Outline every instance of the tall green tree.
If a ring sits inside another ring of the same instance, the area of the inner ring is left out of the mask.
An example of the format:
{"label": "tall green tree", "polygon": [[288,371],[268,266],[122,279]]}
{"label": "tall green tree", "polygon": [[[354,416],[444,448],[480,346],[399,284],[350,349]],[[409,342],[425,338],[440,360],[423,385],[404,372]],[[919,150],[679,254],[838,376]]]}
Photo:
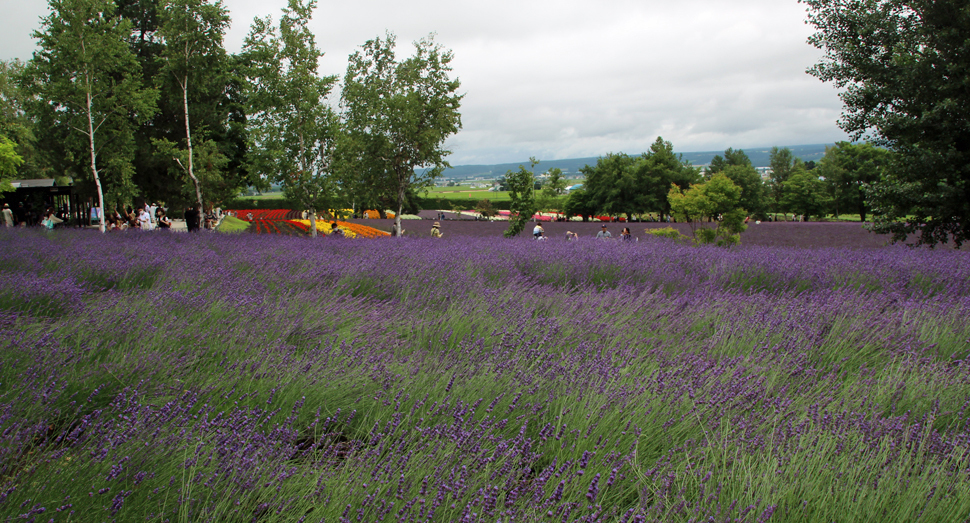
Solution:
{"label": "tall green tree", "polygon": [[551,168],[548,173],[548,178],[543,185],[537,201],[537,207],[540,211],[547,212],[560,211],[564,202],[564,197],[566,185],[566,180],[560,168]]}
{"label": "tall green tree", "polygon": [[631,214],[643,212],[651,207],[650,195],[643,176],[636,168],[636,158],[623,153],[611,153],[599,158],[594,166],[587,165],[579,170],[585,177],[584,188],[590,202],[599,212],[609,215]]}
{"label": "tall green tree", "polygon": [[845,110],[838,124],[855,140],[867,137],[872,144],[895,151],[894,161],[885,174],[866,191],[875,216],[872,231],[891,234],[894,241],[905,241],[909,235],[916,235],[918,244],[934,245],[952,239],[958,247],[970,238],[970,119],[970,10],[966,1],[910,0],[799,0],[808,6],[808,20],[817,30],[808,41],[825,52],[823,57],[808,73],[839,88]]}
{"label": "tall green tree", "polygon": [[[194,185],[200,223],[203,217],[204,206],[201,181],[196,173],[189,99],[189,92],[196,88],[195,84],[211,79],[205,75],[205,70],[224,69],[226,58],[222,40],[231,20],[221,0],[164,0],[159,11],[159,34],[164,42],[164,48],[158,57],[161,64],[160,74],[170,76],[181,90],[182,114],[184,125],[185,161],[176,160]],[[227,163],[220,158],[218,164]],[[163,144],[171,141],[162,138]],[[211,151],[214,147],[210,145],[206,148]]]}
{"label": "tall green tree", "polygon": [[509,226],[503,234],[507,238],[511,238],[521,233],[525,226],[533,217],[537,210],[537,204],[534,169],[539,162],[536,158],[531,157],[529,170],[521,165],[518,171],[514,172],[510,170],[506,173],[505,178],[508,187],[510,199],[509,209],[510,211]]}
{"label": "tall green tree", "polygon": [[0,134],[0,193],[15,190],[10,182],[16,174],[18,167],[23,164],[23,159],[16,151],[17,145],[6,137]]}
{"label": "tall green tree", "polygon": [[769,163],[771,170],[771,178],[774,183],[781,184],[788,180],[798,166],[803,165],[801,160],[795,156],[793,152],[787,147],[781,148],[774,146],[769,153]]}
{"label": "tall green tree", "polygon": [[641,185],[646,191],[648,195],[644,202],[648,207],[643,210],[647,212],[656,211],[663,215],[667,215],[671,213],[667,194],[671,185],[676,185],[682,189],[686,189],[692,184],[700,181],[700,170],[692,166],[679,155],[674,154],[672,143],[659,136],[647,151],[637,160],[635,169],[641,180]]}
{"label": "tall green tree", "polygon": [[[51,13],[42,19],[40,30],[33,32],[40,48],[28,64],[23,77],[23,87],[32,98],[28,109],[54,125],[71,130],[84,137],[86,144],[71,141],[73,157],[78,160],[87,156],[88,170],[96,186],[99,205],[105,210],[104,189],[101,176],[106,175],[108,183],[120,197],[133,197],[135,190],[131,183],[133,150],[131,129],[136,122],[151,117],[155,110],[156,90],[142,85],[139,63],[125,41],[132,31],[131,23],[117,16],[115,5],[107,0],[50,0]],[[103,219],[100,230],[105,231]]]}
{"label": "tall green tree", "polygon": [[338,117],[326,101],[337,79],[333,76],[321,76],[318,72],[318,63],[323,54],[316,46],[309,24],[316,5],[316,0],[289,0],[288,7],[284,9],[277,29],[270,18],[256,19],[245,42],[243,53],[249,67],[249,97],[252,109],[251,117],[254,152],[265,174],[281,184],[285,195],[310,212],[310,236],[316,236],[317,210],[334,208],[338,190],[335,174],[335,150],[339,133]]}
{"label": "tall green tree", "polygon": [[341,148],[342,163],[348,187],[361,187],[360,180],[366,181],[366,191],[373,191],[372,187],[379,187],[382,193],[393,195],[397,203],[396,230],[401,231],[400,220],[408,193],[429,186],[449,164],[445,159],[450,152],[444,148],[445,141],[461,128],[459,80],[450,78],[453,53],[434,42],[431,36],[414,43],[414,55],[399,62],[395,56],[395,36],[389,33],[384,37],[370,40],[350,56],[343,86],[341,102],[344,133]]}
{"label": "tall green tree", "polygon": [[[145,85],[156,86],[160,92],[156,115],[135,128],[134,182],[146,197],[179,205],[197,200],[194,184],[182,167],[172,159],[178,157],[184,167],[188,164],[184,111],[185,99],[178,75],[172,72],[172,55],[179,52],[169,46],[162,23],[168,24],[172,0],[116,0],[119,15],[132,24],[132,30],[126,41],[139,60]],[[210,204],[234,198],[246,185],[266,189],[268,181],[249,172],[248,165],[246,126],[246,105],[243,92],[239,57],[226,54],[221,45],[198,61],[205,63],[192,69],[187,93],[193,149],[193,172],[198,177],[205,200]],[[200,153],[203,148],[206,153],[205,165],[200,168]],[[197,2],[205,9],[212,6],[212,2]],[[217,170],[210,160],[218,160]],[[178,147],[174,148],[166,142],[174,142]]]}
{"label": "tall green tree", "polygon": [[803,215],[807,220],[814,216],[819,217],[825,215],[831,203],[831,199],[828,195],[823,181],[819,179],[818,175],[804,170],[800,170],[791,175],[783,184],[783,198],[780,206],[786,211],[798,215]]}
{"label": "tall green tree", "polygon": [[826,149],[825,156],[820,160],[817,169],[817,174],[823,178],[832,204],[832,209],[837,218],[841,212],[853,212],[859,214],[861,221],[865,222],[870,209],[865,199],[864,186],[878,182],[884,176],[891,159],[890,151],[865,143],[854,144],[842,141]]}
{"label": "tall green tree", "polygon": [[783,203],[784,199],[785,184],[793,175],[804,173],[806,170],[804,164],[800,158],[797,158],[789,148],[779,148],[776,146],[770,150],[769,157],[769,163],[771,170],[769,187],[772,206],[772,210],[776,212],[783,211],[788,212]]}
{"label": "tall green tree", "polygon": [[0,135],[7,137],[16,145],[17,153],[24,161],[17,167],[17,177],[25,179],[51,177],[51,170],[48,164],[38,151],[36,146],[35,123],[25,112],[25,102],[24,95],[19,85],[25,66],[24,62],[16,59],[8,61],[0,60]]}
{"label": "tall green tree", "polygon": [[767,209],[767,202],[765,185],[759,172],[750,164],[746,165],[729,165],[721,172],[734,182],[737,186],[741,188],[741,197],[739,205],[753,215],[760,216],[764,215]]}
{"label": "tall green tree", "polygon": [[584,222],[588,222],[597,211],[596,207],[592,203],[585,189],[582,188],[571,191],[564,201],[563,210],[567,217],[580,216]]}
{"label": "tall green tree", "polygon": [[742,149],[734,150],[733,148],[729,148],[724,151],[724,156],[716,155],[713,157],[711,162],[705,170],[706,177],[709,178],[722,171],[729,166],[749,166],[753,165],[750,159]]}

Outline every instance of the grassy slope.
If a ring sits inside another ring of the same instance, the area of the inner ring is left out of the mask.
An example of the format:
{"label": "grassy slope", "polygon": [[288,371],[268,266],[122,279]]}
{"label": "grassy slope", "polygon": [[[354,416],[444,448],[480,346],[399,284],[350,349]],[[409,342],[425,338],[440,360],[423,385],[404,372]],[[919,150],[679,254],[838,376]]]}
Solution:
{"label": "grassy slope", "polygon": [[250,223],[233,216],[225,216],[216,230],[223,233],[236,233],[245,231],[250,227]]}

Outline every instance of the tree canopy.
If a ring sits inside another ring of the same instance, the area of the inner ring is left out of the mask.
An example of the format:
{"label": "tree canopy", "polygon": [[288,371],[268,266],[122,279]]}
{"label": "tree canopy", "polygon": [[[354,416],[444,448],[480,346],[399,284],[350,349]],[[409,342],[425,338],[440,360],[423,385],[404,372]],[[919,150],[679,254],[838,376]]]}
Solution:
{"label": "tree canopy", "polygon": [[866,143],[855,144],[844,141],[826,149],[825,156],[819,161],[817,171],[824,181],[831,203],[833,212],[837,217],[842,213],[857,213],[864,223],[871,208],[865,198],[864,186],[878,182],[882,178],[891,159],[891,152]]}
{"label": "tree canopy", "polygon": [[970,238],[970,111],[970,41],[966,37],[970,23],[970,12],[965,1],[909,0],[799,0],[808,6],[808,20],[817,30],[808,41],[825,52],[822,60],[808,71],[815,76],[840,88],[845,110],[838,124],[855,139],[866,137],[876,145],[895,151],[894,161],[878,180],[868,184],[867,195],[875,217],[872,229],[903,241],[912,233],[918,236],[918,243],[932,245],[952,239],[958,247]]}
{"label": "tree canopy", "polygon": [[536,158],[531,157],[529,170],[520,164],[519,171],[507,171],[505,179],[509,189],[510,201],[510,223],[504,235],[507,239],[518,235],[532,218],[537,210],[534,168],[539,162]]}
{"label": "tree canopy", "polygon": [[[723,173],[717,173],[703,183],[691,184],[686,191],[675,185],[671,186],[668,195],[672,214],[679,219],[688,223],[695,240],[700,243],[717,243],[721,245],[734,245],[740,243],[740,233],[747,229],[744,221],[747,211],[740,206],[742,190]],[[715,229],[700,227],[700,221],[706,217],[717,217]]]}
{"label": "tree canopy", "polygon": [[256,20],[245,43],[244,55],[248,68],[248,93],[251,106],[251,122],[253,133],[255,163],[273,180],[281,184],[286,195],[310,212],[310,234],[316,236],[316,210],[335,208],[338,186],[335,173],[335,150],[339,134],[337,116],[326,101],[336,82],[336,76],[319,76],[317,63],[323,54],[316,46],[309,24],[316,1],[289,0],[288,7],[284,9],[277,29],[269,18]]}
{"label": "tree canopy", "polygon": [[134,154],[133,124],[154,115],[157,91],[142,84],[140,65],[126,41],[131,32],[131,23],[117,15],[115,5],[108,0],[50,0],[51,13],[42,19],[41,30],[34,33],[40,48],[27,66],[21,79],[23,88],[31,96],[27,106],[42,122],[63,132],[67,156],[74,159],[73,171],[78,177],[89,173],[97,189],[99,205],[104,209],[104,177],[109,193],[116,199],[132,199],[138,191],[132,182],[132,158]]}
{"label": "tree canopy", "polygon": [[18,167],[23,163],[23,159],[16,151],[17,145],[6,137],[0,134],[0,192],[8,191],[14,189],[10,181],[16,173]]}
{"label": "tree canopy", "polygon": [[341,161],[351,192],[362,193],[361,199],[376,199],[375,193],[391,194],[397,206],[396,230],[401,231],[400,221],[408,193],[427,186],[449,165],[445,159],[450,152],[444,146],[445,140],[461,128],[459,80],[450,78],[453,53],[434,42],[432,35],[414,43],[414,55],[399,62],[395,56],[396,37],[389,32],[383,39],[379,37],[368,41],[350,57],[343,85],[341,103],[344,132],[341,139]]}
{"label": "tree canopy", "polygon": [[670,210],[667,196],[671,183],[683,188],[699,180],[699,171],[673,152],[673,145],[659,136],[647,151],[636,158],[622,153],[607,155],[598,159],[596,165],[583,167],[581,171],[585,176],[584,186],[586,203],[598,212],[609,215],[625,214],[629,216],[651,212],[669,214]]}

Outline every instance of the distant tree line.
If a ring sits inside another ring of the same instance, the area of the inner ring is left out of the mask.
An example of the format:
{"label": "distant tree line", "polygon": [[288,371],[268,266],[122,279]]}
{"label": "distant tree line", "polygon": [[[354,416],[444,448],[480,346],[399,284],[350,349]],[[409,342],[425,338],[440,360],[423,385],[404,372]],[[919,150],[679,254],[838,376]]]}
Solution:
{"label": "distant tree line", "polygon": [[444,139],[461,129],[459,80],[450,78],[452,54],[429,37],[415,43],[413,55],[402,60],[395,56],[396,41],[393,33],[368,41],[351,56],[341,92],[336,94],[337,77],[320,75],[316,64],[322,55],[309,28],[316,0],[291,0],[276,21],[271,17],[254,19],[241,54],[227,54],[222,40],[231,20],[222,0],[49,0],[50,11],[33,35],[40,47],[31,60],[0,62],[0,182],[15,178],[71,178],[82,195],[92,196],[105,209],[149,201],[205,207],[231,200],[245,188],[264,190],[272,183],[281,185],[286,196],[312,213],[351,206],[401,210],[447,166]]}
{"label": "distant tree line", "polygon": [[[862,222],[872,213],[863,188],[878,181],[885,173],[892,155],[889,151],[864,143],[841,142],[826,149],[826,155],[818,162],[804,162],[793,155],[790,149],[773,147],[770,154],[770,169],[765,177],[757,170],[743,150],[727,149],[723,156],[718,155],[703,169],[691,165],[673,152],[673,144],[658,137],[649,150],[638,156],[616,153],[599,158],[595,165],[588,165],[581,170],[585,177],[583,188],[572,191],[561,203],[562,212],[588,219],[595,215],[644,219],[649,216],[655,219],[668,219],[674,215],[670,198],[671,187],[687,191],[691,185],[704,183],[721,174],[740,189],[737,208],[744,210],[746,217],[762,220],[772,217],[796,215],[808,220],[830,215],[857,214]],[[720,212],[707,217],[714,220]]]}

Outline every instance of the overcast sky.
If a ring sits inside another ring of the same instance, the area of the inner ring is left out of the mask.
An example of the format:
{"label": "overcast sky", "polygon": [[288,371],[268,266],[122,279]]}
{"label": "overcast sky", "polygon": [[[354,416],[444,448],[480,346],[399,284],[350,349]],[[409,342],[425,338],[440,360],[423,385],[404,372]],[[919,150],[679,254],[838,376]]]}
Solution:
{"label": "overcast sky", "polygon": [[[453,165],[519,162],[533,155],[542,160],[599,156],[611,152],[641,153],[660,135],[681,152],[827,143],[848,138],[836,125],[842,107],[834,87],[804,73],[821,54],[805,42],[812,29],[805,24],[805,8],[795,0],[555,0],[495,0],[491,2],[456,0],[360,0],[319,3],[312,26],[324,55],[320,73],[343,75],[348,55],[367,40],[391,30],[398,36],[398,57],[410,55],[412,42],[434,31],[437,42],[454,51],[453,74],[461,80],[463,130],[448,141]],[[30,34],[48,8],[43,0],[6,0],[0,23],[0,59],[29,59],[34,47]],[[286,0],[225,0],[233,21],[225,43],[228,51],[238,53],[253,17],[271,15],[276,19]]]}

